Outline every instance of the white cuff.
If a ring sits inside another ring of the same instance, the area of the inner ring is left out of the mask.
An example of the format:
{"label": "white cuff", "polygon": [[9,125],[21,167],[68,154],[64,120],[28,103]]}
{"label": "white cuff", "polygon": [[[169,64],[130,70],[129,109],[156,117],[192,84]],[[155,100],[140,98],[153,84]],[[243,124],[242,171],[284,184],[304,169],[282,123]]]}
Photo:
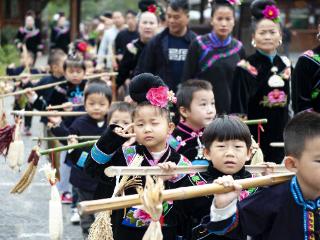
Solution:
{"label": "white cuff", "polygon": [[32,104],[37,100],[38,96],[39,95],[35,93],[29,98],[29,102]]}
{"label": "white cuff", "polygon": [[210,219],[212,222],[216,222],[228,219],[229,218],[236,213],[237,207],[237,199],[234,199],[231,203],[224,208],[221,208],[219,209],[215,207],[215,203],[214,200],[213,200],[210,211]]}

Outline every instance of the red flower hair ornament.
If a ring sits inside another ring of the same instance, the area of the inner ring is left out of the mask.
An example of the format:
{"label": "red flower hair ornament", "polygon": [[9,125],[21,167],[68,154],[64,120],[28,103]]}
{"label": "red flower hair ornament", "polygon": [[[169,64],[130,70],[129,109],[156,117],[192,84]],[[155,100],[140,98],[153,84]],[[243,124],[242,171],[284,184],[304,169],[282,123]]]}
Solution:
{"label": "red flower hair ornament", "polygon": [[170,103],[176,103],[176,98],[174,95],[173,91],[169,91],[168,87],[162,86],[161,86],[157,88],[151,88],[147,93],[146,98],[153,106],[157,106],[163,108],[167,108]]}
{"label": "red flower hair ornament", "polygon": [[264,10],[262,12],[265,18],[271,20],[275,22],[280,22],[280,10],[274,5],[270,5],[266,6]]}

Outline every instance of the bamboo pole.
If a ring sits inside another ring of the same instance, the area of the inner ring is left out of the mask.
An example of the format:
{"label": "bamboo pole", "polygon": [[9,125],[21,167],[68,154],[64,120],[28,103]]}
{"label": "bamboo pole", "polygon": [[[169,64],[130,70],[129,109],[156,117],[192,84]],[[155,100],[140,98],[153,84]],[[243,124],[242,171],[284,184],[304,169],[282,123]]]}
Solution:
{"label": "bamboo pole", "polygon": [[29,92],[30,91],[36,91],[46,89],[57,86],[62,84],[67,83],[66,79],[65,81],[62,81],[54,83],[43,85],[27,89],[25,89],[18,91],[10,93],[2,94],[1,93],[0,98],[11,96],[13,96],[25,94]]}
{"label": "bamboo pole", "polygon": [[205,165],[199,165],[197,166],[178,166],[172,171],[166,171],[157,166],[145,167],[141,166],[137,167],[131,167],[113,166],[106,168],[104,172],[108,177],[113,177],[118,175],[123,176],[145,176],[149,175],[154,176],[165,176],[177,174],[188,174],[207,171],[207,166]]}
{"label": "bamboo pole", "polygon": [[55,110],[62,109],[66,107],[79,107],[85,105],[82,103],[78,103],[80,104],[71,104],[68,106],[62,105],[64,104],[51,106],[46,107],[46,110]]}
{"label": "bamboo pole", "polygon": [[88,113],[86,112],[80,112],[74,111],[76,112],[57,111],[28,111],[20,110],[18,111],[11,111],[12,116],[13,115],[24,116],[39,116],[50,117],[61,116],[65,117],[76,116],[80,116],[85,115]]}
{"label": "bamboo pole", "polygon": [[[101,211],[112,210],[127,208],[133,206],[142,204],[141,200],[138,194],[133,194],[135,195],[131,195],[120,197],[81,202],[78,204],[79,214],[90,214]],[[174,200],[181,200],[205,196],[222,193],[226,193],[234,190],[234,187],[225,187],[219,184],[212,183],[214,184],[208,184],[196,186],[184,187],[179,188],[175,189],[165,190],[162,193],[163,197],[163,201]],[[255,187],[268,186],[277,184],[282,183],[291,179],[294,175],[294,173],[283,173],[285,174],[271,175],[260,177],[243,179],[239,180],[235,180],[236,183],[242,186],[243,189],[246,189]]]}
{"label": "bamboo pole", "polygon": [[92,140],[90,141],[83,142],[81,143],[75,144],[53,148],[44,150],[40,150],[39,153],[42,157],[42,155],[47,155],[53,152],[59,152],[68,150],[73,149],[77,149],[85,147],[88,147],[93,145],[98,141],[96,140]]}
{"label": "bamboo pole", "polygon": [[[32,141],[48,141],[63,140],[67,140],[71,138],[67,136],[63,137],[36,137],[32,138]],[[102,136],[75,136],[73,137],[79,140],[96,140],[100,138]]]}
{"label": "bamboo pole", "polygon": [[272,147],[276,147],[283,148],[284,147],[284,143],[282,142],[271,142],[270,145]]}
{"label": "bamboo pole", "polygon": [[83,78],[90,80],[89,79],[99,78],[98,77],[108,76],[113,77],[118,75],[118,73],[116,72],[102,72],[104,73],[100,73],[87,75]]}
{"label": "bamboo pole", "polygon": [[31,78],[38,78],[47,77],[51,75],[49,74],[20,74],[22,75],[6,76],[0,76],[0,80],[6,80],[17,79],[21,79],[26,77]]}
{"label": "bamboo pole", "polygon": [[244,120],[243,122],[248,125],[254,125],[261,124],[265,124],[269,121],[266,119],[254,119],[252,120]]}
{"label": "bamboo pole", "polygon": [[262,173],[266,171],[267,169],[271,169],[271,172],[274,173],[287,173],[290,171],[284,166],[286,165],[276,165],[272,166],[262,165],[245,165],[245,169],[249,172],[253,174],[258,173]]}

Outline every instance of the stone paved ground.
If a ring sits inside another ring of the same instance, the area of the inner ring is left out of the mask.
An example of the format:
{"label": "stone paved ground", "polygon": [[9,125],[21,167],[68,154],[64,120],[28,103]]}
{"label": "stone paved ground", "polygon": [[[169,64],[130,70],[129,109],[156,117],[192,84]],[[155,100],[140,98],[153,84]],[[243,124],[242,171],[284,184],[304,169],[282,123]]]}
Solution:
{"label": "stone paved ground", "polygon": [[[0,157],[0,240],[13,240],[17,239],[26,240],[45,240],[49,239],[48,219],[49,212],[48,203],[50,196],[50,188],[48,184],[44,179],[44,174],[41,172],[37,172],[34,180],[31,186],[22,195],[13,195],[9,193],[11,189],[18,180],[22,172],[14,172],[7,166],[3,157]],[[63,213],[64,231],[63,240],[81,240],[82,238],[81,230],[79,225],[72,225],[69,220],[71,216],[71,212],[70,205],[63,205]],[[42,134],[42,126],[39,122],[39,118],[37,117],[33,119],[32,132],[34,137]],[[27,157],[35,143],[31,141],[31,137],[27,137],[23,136],[23,140],[25,144],[25,160]],[[6,99],[5,106],[7,111],[11,110],[12,99]],[[13,119],[9,116],[9,122],[13,124]],[[47,60],[43,57],[41,61],[42,64]],[[42,157],[41,162],[43,163],[47,160]],[[24,164],[21,169],[24,170],[27,164]]]}

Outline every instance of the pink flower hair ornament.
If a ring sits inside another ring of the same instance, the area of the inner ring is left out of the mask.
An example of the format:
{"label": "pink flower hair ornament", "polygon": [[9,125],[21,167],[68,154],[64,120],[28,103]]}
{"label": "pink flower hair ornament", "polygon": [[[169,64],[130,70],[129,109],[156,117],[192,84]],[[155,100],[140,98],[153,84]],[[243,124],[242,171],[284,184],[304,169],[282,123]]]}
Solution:
{"label": "pink flower hair ornament", "polygon": [[278,23],[279,21],[280,23],[280,12],[279,8],[278,8],[274,5],[267,5],[263,11],[262,12],[265,18],[273,21]]}
{"label": "pink flower hair ornament", "polygon": [[169,103],[176,103],[176,97],[175,97],[173,92],[171,91],[169,91],[168,87],[163,86],[159,86],[161,87],[153,88],[149,89],[146,95],[146,99],[154,106],[157,106],[162,108],[166,108],[168,107]]}
{"label": "pink flower hair ornament", "polygon": [[241,0],[227,0],[229,3],[230,4],[234,6],[240,6],[242,2]]}

